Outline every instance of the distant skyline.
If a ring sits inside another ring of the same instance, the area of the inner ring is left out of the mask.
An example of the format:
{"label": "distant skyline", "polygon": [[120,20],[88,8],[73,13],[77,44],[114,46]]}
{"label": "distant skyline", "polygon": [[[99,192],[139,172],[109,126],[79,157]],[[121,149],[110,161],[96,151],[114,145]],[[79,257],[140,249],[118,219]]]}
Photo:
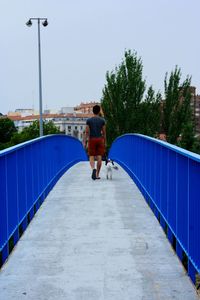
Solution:
{"label": "distant skyline", "polygon": [[79,0],[70,1],[62,0],[56,2],[52,0],[23,0],[19,2],[8,0],[0,0],[1,7],[0,30],[1,43],[0,102],[0,112],[5,114],[18,108],[33,108],[37,111],[39,106],[38,85],[38,64],[37,25],[35,21],[30,29],[25,24],[30,17],[48,17],[49,26],[45,27],[41,26],[42,72],[43,94],[43,109],[58,109],[69,106],[75,106],[83,102],[100,101],[102,94],[102,90],[106,82],[105,78],[106,72],[114,70],[121,62],[124,56],[125,49],[130,49],[137,52],[143,63],[143,76],[148,87],[152,84],[155,91],[159,90],[163,93],[165,72],[170,73],[177,66],[181,68],[183,81],[187,75],[192,76],[192,85],[197,88],[197,93],[200,94],[200,39],[199,22],[200,0],[194,0],[106,0],[97,1],[87,0],[83,1]]}

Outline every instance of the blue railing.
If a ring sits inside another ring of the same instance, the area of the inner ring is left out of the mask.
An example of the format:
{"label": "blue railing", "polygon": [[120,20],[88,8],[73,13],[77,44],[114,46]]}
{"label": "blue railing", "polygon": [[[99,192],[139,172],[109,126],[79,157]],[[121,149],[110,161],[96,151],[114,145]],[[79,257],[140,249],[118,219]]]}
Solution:
{"label": "blue railing", "polygon": [[79,161],[88,160],[81,143],[75,138],[63,135],[52,135],[33,140],[7,149],[0,152],[0,254],[1,264],[5,261],[9,254],[10,250],[17,242],[21,234],[25,229],[39,207],[49,192],[60,177],[66,170]]}
{"label": "blue railing", "polygon": [[119,137],[115,140],[110,150],[109,156],[123,167],[128,172],[139,188],[160,222],[177,254],[184,264],[193,282],[195,283],[196,276],[200,271],[200,194],[199,190],[200,178],[200,155],[193,153],[159,140],[145,136],[136,134],[130,134]]}

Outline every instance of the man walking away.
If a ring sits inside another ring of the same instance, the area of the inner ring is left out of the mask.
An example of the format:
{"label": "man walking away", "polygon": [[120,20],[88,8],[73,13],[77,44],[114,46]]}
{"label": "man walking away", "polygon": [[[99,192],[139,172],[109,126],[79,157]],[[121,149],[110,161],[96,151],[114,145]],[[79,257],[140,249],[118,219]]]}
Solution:
{"label": "man walking away", "polygon": [[[105,152],[106,140],[106,133],[105,120],[101,117],[100,116],[100,110],[101,110],[99,105],[95,105],[93,108],[93,112],[94,116],[90,118],[86,121],[86,130],[83,144],[85,148],[86,147],[86,143],[88,140],[88,152],[90,163],[90,165],[92,169],[92,176],[91,176],[93,180],[98,179],[100,179],[99,175],[102,163],[102,156],[103,156]],[[95,156],[97,160],[97,166],[95,169]]]}

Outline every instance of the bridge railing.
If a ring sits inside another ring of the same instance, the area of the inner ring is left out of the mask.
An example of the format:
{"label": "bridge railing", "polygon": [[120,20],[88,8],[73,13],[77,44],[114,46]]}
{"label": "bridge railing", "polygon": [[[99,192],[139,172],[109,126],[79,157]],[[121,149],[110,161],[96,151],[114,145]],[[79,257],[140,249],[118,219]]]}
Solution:
{"label": "bridge railing", "polygon": [[60,177],[66,170],[79,161],[87,160],[86,154],[80,141],[72,137],[61,135],[51,135],[40,138],[0,151],[0,264],[2,265],[6,259],[22,233],[49,192]]}
{"label": "bridge railing", "polygon": [[182,261],[189,275],[194,283],[199,275],[200,271],[200,173],[200,155],[193,153],[159,140],[138,134],[127,134],[116,139],[113,144],[110,150],[109,156],[123,167],[128,172],[139,188],[161,224],[178,256]]}

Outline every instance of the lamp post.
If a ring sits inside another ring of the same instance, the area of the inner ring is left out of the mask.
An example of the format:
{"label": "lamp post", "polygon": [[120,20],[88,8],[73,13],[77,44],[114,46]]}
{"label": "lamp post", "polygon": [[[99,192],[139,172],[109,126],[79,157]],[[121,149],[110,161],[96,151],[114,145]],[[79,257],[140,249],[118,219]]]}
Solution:
{"label": "lamp post", "polygon": [[47,18],[31,18],[27,21],[26,25],[29,27],[32,26],[32,20],[37,20],[38,26],[38,54],[39,72],[39,105],[40,123],[39,121],[40,127],[40,136],[43,136],[43,125],[42,108],[42,82],[41,65],[41,50],[40,33],[40,21],[43,21],[42,24],[45,28],[48,24]]}

